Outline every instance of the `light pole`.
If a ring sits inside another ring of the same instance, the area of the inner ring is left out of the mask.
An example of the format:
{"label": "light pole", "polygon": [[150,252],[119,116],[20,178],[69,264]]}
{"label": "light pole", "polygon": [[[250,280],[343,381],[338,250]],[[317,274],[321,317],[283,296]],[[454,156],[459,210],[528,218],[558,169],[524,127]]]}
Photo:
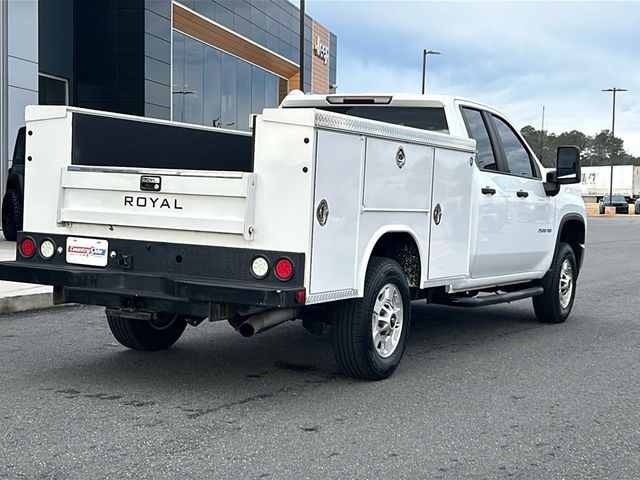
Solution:
{"label": "light pole", "polygon": [[427,56],[430,55],[441,55],[441,52],[423,49],[423,58],[422,79],[422,94],[424,94],[426,89],[426,78]]}
{"label": "light pole", "polygon": [[305,37],[304,33],[305,29],[305,0],[300,0],[299,25],[299,29],[300,33],[299,38],[299,49],[300,53],[299,60],[299,89],[303,92],[305,91],[304,84],[304,68],[305,54],[304,50],[305,44]]}
{"label": "light pole", "polygon": [[611,162],[610,181],[610,191],[609,202],[612,203],[613,180],[614,160],[613,156],[614,151],[615,129],[615,117],[616,95],[617,92],[624,92],[628,90],[620,88],[613,87],[615,88],[604,89],[601,91],[606,92],[612,92],[613,94],[612,122],[611,139],[610,158]]}

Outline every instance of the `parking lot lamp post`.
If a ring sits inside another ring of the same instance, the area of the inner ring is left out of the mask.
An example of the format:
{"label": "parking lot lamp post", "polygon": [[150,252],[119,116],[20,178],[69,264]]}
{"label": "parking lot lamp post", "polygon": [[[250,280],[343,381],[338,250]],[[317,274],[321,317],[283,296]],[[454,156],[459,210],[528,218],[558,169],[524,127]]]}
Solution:
{"label": "parking lot lamp post", "polygon": [[612,202],[613,183],[614,157],[613,153],[614,153],[615,127],[615,117],[616,95],[617,92],[624,92],[628,90],[626,89],[619,88],[613,87],[615,88],[604,89],[601,91],[606,92],[613,92],[612,124],[611,135],[610,160],[610,191],[609,202]]}
{"label": "parking lot lamp post", "polygon": [[425,49],[423,50],[422,83],[422,94],[425,94],[426,86],[426,77],[427,57],[429,55],[441,55],[441,52],[431,50],[427,50]]}

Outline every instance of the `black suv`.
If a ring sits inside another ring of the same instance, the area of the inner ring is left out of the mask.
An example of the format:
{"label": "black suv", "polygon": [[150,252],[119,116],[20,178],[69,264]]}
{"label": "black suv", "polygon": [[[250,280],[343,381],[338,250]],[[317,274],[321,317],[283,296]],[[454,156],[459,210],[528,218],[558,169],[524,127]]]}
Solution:
{"label": "black suv", "polygon": [[17,232],[22,230],[23,218],[24,180],[25,158],[26,127],[23,127],[18,130],[11,167],[8,174],[6,190],[2,203],[2,226],[4,237],[8,240],[15,241],[17,236]]}
{"label": "black suv", "polygon": [[611,201],[609,195],[604,196],[601,200],[599,204],[599,213],[604,215],[605,211],[605,207],[615,207],[615,213],[629,214],[629,205],[625,197],[622,195],[615,194],[611,196]]}

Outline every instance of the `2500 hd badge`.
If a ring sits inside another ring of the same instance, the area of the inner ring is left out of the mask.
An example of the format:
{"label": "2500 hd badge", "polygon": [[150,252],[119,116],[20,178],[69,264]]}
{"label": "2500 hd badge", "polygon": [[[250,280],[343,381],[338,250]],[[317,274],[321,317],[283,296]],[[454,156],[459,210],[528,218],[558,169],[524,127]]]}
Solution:
{"label": "2500 hd badge", "polygon": [[178,199],[173,199],[172,203],[168,198],[161,199],[158,197],[136,196],[124,196],[124,206],[147,208],[163,208],[179,210],[184,208],[178,204]]}

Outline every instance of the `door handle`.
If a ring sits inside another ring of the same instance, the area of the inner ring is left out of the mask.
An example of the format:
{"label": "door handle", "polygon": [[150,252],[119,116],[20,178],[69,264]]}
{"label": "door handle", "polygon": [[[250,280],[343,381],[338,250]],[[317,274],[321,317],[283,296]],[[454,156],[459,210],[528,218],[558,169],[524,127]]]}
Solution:
{"label": "door handle", "polygon": [[529,193],[525,191],[519,190],[521,191],[516,192],[516,195],[519,197],[524,198],[528,197]]}
{"label": "door handle", "polygon": [[495,188],[485,187],[481,189],[482,194],[489,195],[494,195],[496,192]]}

